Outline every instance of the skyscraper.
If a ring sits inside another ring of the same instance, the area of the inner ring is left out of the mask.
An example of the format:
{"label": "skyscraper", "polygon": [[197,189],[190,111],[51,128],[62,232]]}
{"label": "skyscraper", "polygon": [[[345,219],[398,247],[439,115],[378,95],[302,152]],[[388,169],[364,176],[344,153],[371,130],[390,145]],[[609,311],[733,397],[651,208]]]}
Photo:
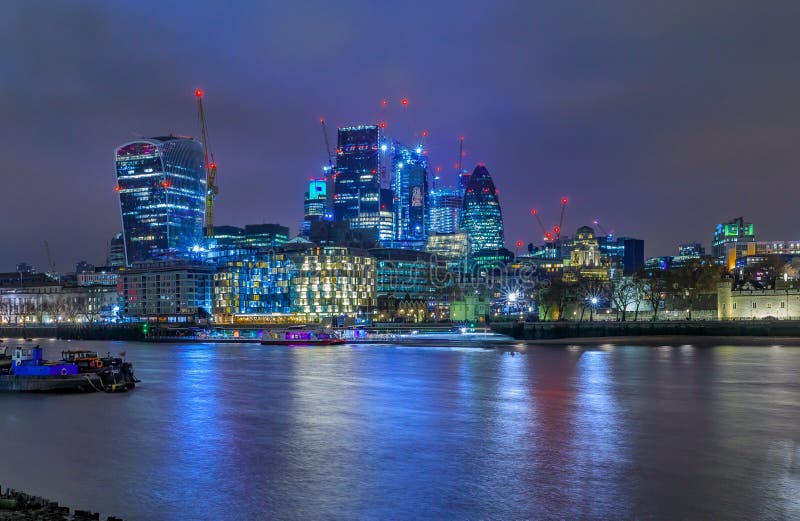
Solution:
{"label": "skyscraper", "polygon": [[349,221],[352,228],[378,228],[380,220],[380,208],[381,171],[380,128],[376,125],[360,125],[356,126],[339,128],[336,153],[336,165],[334,179],[334,196],[333,201],[334,221]]}
{"label": "skyscraper", "polygon": [[106,266],[115,267],[125,267],[125,244],[122,232],[119,232],[113,236],[109,243],[106,261]]}
{"label": "skyscraper", "polygon": [[496,189],[488,171],[483,164],[479,164],[471,174],[464,195],[461,219],[461,229],[466,232],[470,240],[472,253],[484,250],[496,250],[503,248],[504,236],[502,214]]}
{"label": "skyscraper", "polygon": [[143,261],[188,255],[193,248],[202,246],[204,240],[203,231],[205,212],[206,179],[204,170],[202,145],[195,139],[171,136],[147,138],[123,144],[115,152],[117,183],[116,189],[119,194],[126,259],[127,264]]}
{"label": "skyscraper", "polygon": [[430,190],[428,198],[428,218],[427,222],[428,230],[428,234],[448,234],[457,232],[463,203],[462,190],[448,187],[443,187]]}
{"label": "skyscraper", "polygon": [[395,141],[392,156],[392,168],[393,172],[392,187],[396,198],[394,208],[395,239],[399,241],[424,241],[426,237],[426,213],[428,193],[428,163],[421,146],[410,148]]}
{"label": "skyscraper", "polygon": [[304,203],[304,219],[301,226],[300,235],[308,237],[310,230],[311,222],[320,220],[324,218],[327,196],[327,181],[324,179],[312,179],[309,181],[308,190],[305,194]]}
{"label": "skyscraper", "polygon": [[722,223],[717,225],[714,232],[712,247],[713,256],[720,258],[726,257],[729,251],[744,248],[746,252],[746,243],[755,242],[755,235],[753,223],[745,222],[741,216],[726,223]]}

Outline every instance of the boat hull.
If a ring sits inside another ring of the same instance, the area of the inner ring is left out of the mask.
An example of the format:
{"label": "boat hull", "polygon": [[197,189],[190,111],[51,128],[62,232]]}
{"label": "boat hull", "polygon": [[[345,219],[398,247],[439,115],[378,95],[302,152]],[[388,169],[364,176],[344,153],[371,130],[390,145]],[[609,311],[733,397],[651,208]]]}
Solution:
{"label": "boat hull", "polygon": [[54,393],[81,392],[95,392],[103,390],[103,382],[97,374],[84,374],[60,376],[22,376],[5,374],[0,376],[0,392],[50,392]]}
{"label": "boat hull", "polygon": [[277,345],[286,346],[290,345],[301,346],[328,345],[337,345],[346,344],[347,340],[339,338],[334,339],[316,340],[296,340],[274,339],[261,339],[261,345]]}

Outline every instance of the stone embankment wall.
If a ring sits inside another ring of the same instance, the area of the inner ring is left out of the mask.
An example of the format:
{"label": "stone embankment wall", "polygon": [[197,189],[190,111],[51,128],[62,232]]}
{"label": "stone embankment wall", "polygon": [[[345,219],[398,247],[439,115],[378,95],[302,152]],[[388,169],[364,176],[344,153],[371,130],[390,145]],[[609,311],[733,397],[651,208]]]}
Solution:
{"label": "stone embankment wall", "polygon": [[529,340],[598,337],[641,336],[748,336],[777,337],[800,337],[800,321],[689,321],[614,322],[535,322],[529,323],[515,322],[492,323],[491,327],[493,331],[519,339]]}

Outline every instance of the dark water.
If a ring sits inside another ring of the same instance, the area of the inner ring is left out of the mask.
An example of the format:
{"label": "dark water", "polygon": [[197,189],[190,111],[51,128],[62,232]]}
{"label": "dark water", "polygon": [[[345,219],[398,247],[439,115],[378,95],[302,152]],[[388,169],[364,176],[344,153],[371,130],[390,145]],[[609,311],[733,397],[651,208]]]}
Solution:
{"label": "dark water", "polygon": [[599,347],[595,349],[528,346],[515,355],[495,350],[378,347],[270,348],[252,345],[166,345],[72,342],[71,347],[85,346],[102,352],[126,350],[143,382],[135,392],[119,395],[44,396],[0,394],[0,483],[83,508],[121,516],[127,520],[314,519],[800,519],[800,347]]}

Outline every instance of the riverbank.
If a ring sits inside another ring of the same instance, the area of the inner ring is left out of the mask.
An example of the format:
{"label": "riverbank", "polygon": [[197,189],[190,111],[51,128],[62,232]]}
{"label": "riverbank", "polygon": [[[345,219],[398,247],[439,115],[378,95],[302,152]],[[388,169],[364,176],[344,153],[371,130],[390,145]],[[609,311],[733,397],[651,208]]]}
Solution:
{"label": "riverbank", "polygon": [[800,337],[800,321],[686,321],[610,322],[566,322],[535,322],[531,323],[513,322],[500,322],[491,324],[491,328],[494,332],[512,337],[518,340],[548,340],[594,338],[631,337],[641,338],[656,337],[715,337],[719,338],[738,337],[778,337],[787,338]]}
{"label": "riverbank", "polygon": [[21,327],[17,326],[0,326],[0,339],[13,338],[19,339],[28,338],[52,338],[68,340],[119,340],[136,341],[144,339],[144,335],[141,324],[129,323],[127,324],[90,325],[63,324],[57,325],[42,325]]}
{"label": "riverbank", "polygon": [[[0,521],[97,521],[101,519],[99,513],[80,510],[73,510],[68,507],[61,506],[56,502],[40,497],[17,491],[9,488],[4,492],[0,486]],[[112,516],[108,516],[105,521],[123,521],[122,519]]]}

